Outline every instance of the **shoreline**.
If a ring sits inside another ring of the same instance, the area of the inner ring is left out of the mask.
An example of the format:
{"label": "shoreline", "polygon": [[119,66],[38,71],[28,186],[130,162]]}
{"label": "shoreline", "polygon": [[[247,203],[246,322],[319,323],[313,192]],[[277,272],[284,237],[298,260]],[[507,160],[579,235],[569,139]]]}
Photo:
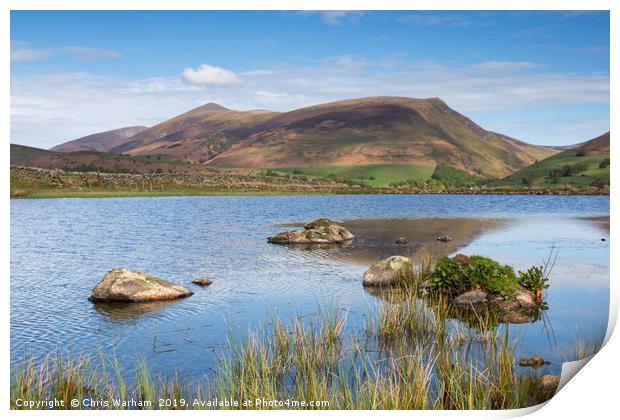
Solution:
{"label": "shoreline", "polygon": [[569,191],[559,191],[553,192],[533,190],[517,191],[477,191],[473,192],[453,191],[404,191],[396,192],[379,190],[343,191],[312,191],[294,190],[290,191],[258,190],[207,190],[189,191],[183,190],[159,191],[132,191],[128,190],[120,191],[109,190],[97,191],[36,191],[27,195],[15,194],[10,194],[10,200],[77,198],[123,198],[146,197],[187,197],[202,196],[206,197],[213,196],[322,196],[345,195],[456,195],[503,196],[610,196],[610,192],[600,193]]}
{"label": "shoreline", "polygon": [[553,187],[490,187],[485,185],[477,187],[443,187],[435,189],[419,188],[409,185],[394,187],[372,187],[356,184],[352,185],[320,178],[311,179],[296,177],[268,176],[222,172],[218,173],[159,173],[145,174],[82,172],[70,172],[32,167],[12,166],[10,170],[10,198],[20,199],[41,198],[97,198],[181,196],[201,196],[314,195],[373,195],[377,194],[398,195],[435,195],[439,194],[466,195],[610,195],[609,187],[576,187],[568,185]]}

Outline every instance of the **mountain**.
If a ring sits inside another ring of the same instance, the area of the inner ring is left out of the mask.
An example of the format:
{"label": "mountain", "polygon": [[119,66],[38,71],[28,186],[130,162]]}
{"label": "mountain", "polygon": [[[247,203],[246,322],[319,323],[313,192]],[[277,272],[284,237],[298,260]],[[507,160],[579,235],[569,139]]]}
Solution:
{"label": "mountain", "polygon": [[566,185],[585,186],[593,185],[597,186],[610,184],[610,131],[602,135],[588,141],[574,145],[570,148],[516,172],[492,184],[499,186],[548,185],[562,184]]}
{"label": "mountain", "polygon": [[243,138],[248,129],[279,114],[265,110],[240,111],[234,111],[213,103],[209,103],[163,122],[139,133],[131,138],[126,142],[112,149],[116,153],[126,153],[134,155],[147,155],[162,154],[196,162],[204,162],[227,149],[235,142]]}
{"label": "mountain", "polygon": [[139,126],[132,126],[93,134],[74,140],[60,144],[51,148],[52,151],[65,152],[79,151],[81,150],[105,152],[109,151],[113,148],[119,146],[129,138],[147,129],[147,127]]}
{"label": "mountain", "polygon": [[336,102],[304,108],[278,115],[252,127],[244,132],[245,137],[207,162],[212,166],[233,167],[272,168],[343,166],[377,164],[403,164],[434,168],[441,162],[474,175],[489,177],[502,177],[557,152],[547,148],[527,144],[503,135],[487,131],[452,109],[438,98],[418,99],[395,97],[371,97]]}
{"label": "mountain", "polygon": [[260,169],[276,169],[281,172],[323,176],[331,176],[354,180],[364,180],[369,184],[378,186],[410,179],[421,180],[428,179],[439,164],[462,171],[475,177],[500,178],[559,152],[551,148],[531,145],[484,129],[451,108],[439,98],[417,99],[401,97],[369,97],[322,104],[282,113],[261,110],[234,111],[213,103],[209,103],[139,132],[108,151],[148,158],[159,155],[214,167]]}
{"label": "mountain", "polygon": [[61,152],[14,144],[10,144],[10,165],[24,166],[51,169],[61,169],[69,171],[127,172],[135,173],[169,172],[182,173],[195,172],[199,170],[207,171],[204,167],[197,168],[189,162],[176,160],[163,156],[155,156],[151,157],[122,155],[105,152],[85,151]]}

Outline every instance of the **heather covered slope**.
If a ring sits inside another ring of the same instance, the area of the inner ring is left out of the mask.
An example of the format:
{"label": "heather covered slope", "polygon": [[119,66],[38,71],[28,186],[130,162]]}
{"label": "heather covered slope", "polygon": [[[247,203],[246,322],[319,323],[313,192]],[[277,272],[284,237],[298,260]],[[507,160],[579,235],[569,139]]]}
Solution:
{"label": "heather covered slope", "polygon": [[205,167],[197,167],[185,161],[175,160],[165,156],[130,156],[104,152],[84,151],[62,152],[47,150],[26,146],[10,144],[10,166],[23,166],[50,169],[58,169],[83,172],[88,171],[104,172],[141,173],[170,172],[180,173],[195,172],[199,170],[206,171]]}
{"label": "heather covered slope", "polygon": [[270,111],[257,110],[240,112],[231,110],[216,104],[209,103],[156,125],[134,136],[127,142],[111,150],[116,153],[125,153],[133,155],[145,155],[160,154],[190,161],[202,163],[227,149],[235,142],[244,138],[250,127],[271,118],[278,114]]}
{"label": "heather covered slope", "polygon": [[438,98],[418,99],[395,97],[372,97],[336,102],[304,108],[281,114],[248,128],[244,133],[245,137],[208,161],[209,165],[224,167],[275,168],[298,168],[379,164],[405,164],[432,168],[441,163],[475,174],[491,178],[504,176],[557,152],[547,148],[530,145],[483,129],[467,118],[453,110]]}
{"label": "heather covered slope", "polygon": [[147,129],[147,127],[139,126],[132,126],[93,134],[74,140],[63,143],[53,147],[51,150],[60,152],[87,151],[107,152],[125,142],[129,138]]}
{"label": "heather covered slope", "polygon": [[542,186],[559,185],[594,186],[609,185],[610,179],[610,133],[609,132],[590,140],[573,146],[569,149],[534,164],[493,183],[494,186]]}

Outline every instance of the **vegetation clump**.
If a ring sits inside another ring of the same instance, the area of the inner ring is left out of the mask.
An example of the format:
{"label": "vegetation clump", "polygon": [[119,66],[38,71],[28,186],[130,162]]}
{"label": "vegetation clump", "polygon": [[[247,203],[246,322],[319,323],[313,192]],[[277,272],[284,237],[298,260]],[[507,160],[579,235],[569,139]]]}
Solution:
{"label": "vegetation clump", "polygon": [[488,180],[482,177],[474,176],[464,171],[447,165],[442,163],[442,164],[437,165],[431,177],[436,180],[441,182],[447,187],[468,187],[485,184]]}
{"label": "vegetation clump", "polygon": [[534,266],[523,272],[519,271],[519,275],[518,280],[519,284],[526,289],[534,292],[545,289],[549,287],[547,274],[545,274],[543,266]]}
{"label": "vegetation clump", "polygon": [[519,286],[513,268],[507,265],[503,265],[489,258],[475,255],[470,257],[461,255],[454,258],[443,257],[439,260],[431,280],[432,288],[453,294],[458,294],[477,289],[482,289],[488,292],[500,295],[505,298],[512,298]]}

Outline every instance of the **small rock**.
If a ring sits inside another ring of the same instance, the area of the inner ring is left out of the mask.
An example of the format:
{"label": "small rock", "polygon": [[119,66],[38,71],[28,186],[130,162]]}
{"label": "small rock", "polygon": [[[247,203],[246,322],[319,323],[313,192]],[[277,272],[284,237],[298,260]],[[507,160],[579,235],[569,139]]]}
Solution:
{"label": "small rock", "polygon": [[556,392],[560,382],[560,376],[556,375],[543,375],[541,379],[541,392],[546,395],[552,395]]}
{"label": "small rock", "polygon": [[533,309],[537,307],[536,300],[536,295],[533,293],[526,290],[520,290],[516,292],[514,299],[515,299],[523,309]]}
{"label": "small rock", "polygon": [[501,321],[506,323],[517,324],[521,324],[530,322],[531,317],[518,311],[513,311],[509,312],[501,313]]}
{"label": "small rock", "polygon": [[437,241],[446,242],[452,241],[453,239],[449,236],[439,236],[441,237],[437,237]]}
{"label": "small rock", "polygon": [[466,292],[458,296],[454,299],[454,303],[458,306],[477,306],[482,305],[487,303],[487,293],[481,290],[474,290],[472,291]]}
{"label": "small rock", "polygon": [[363,286],[368,287],[386,287],[398,284],[411,268],[411,259],[403,256],[392,256],[384,260],[373,264],[364,274]]}
{"label": "small rock", "polygon": [[401,237],[397,239],[396,239],[395,243],[400,245],[404,245],[409,243],[409,242],[406,238],[402,237]]}
{"label": "small rock", "polygon": [[212,284],[214,282],[208,278],[204,277],[200,277],[202,278],[197,278],[192,280],[192,283],[203,286],[207,286]]}
{"label": "small rock", "polygon": [[530,358],[528,359],[529,358],[520,359],[519,364],[520,366],[525,367],[531,367],[535,369],[537,369],[543,366],[543,365],[547,365],[551,363],[547,361],[546,361],[540,356],[536,354]]}
{"label": "small rock", "polygon": [[190,296],[194,293],[183,287],[145,273],[134,271],[129,269],[117,268],[108,272],[92,291],[90,300],[95,301],[109,301],[142,302],[168,300]]}

